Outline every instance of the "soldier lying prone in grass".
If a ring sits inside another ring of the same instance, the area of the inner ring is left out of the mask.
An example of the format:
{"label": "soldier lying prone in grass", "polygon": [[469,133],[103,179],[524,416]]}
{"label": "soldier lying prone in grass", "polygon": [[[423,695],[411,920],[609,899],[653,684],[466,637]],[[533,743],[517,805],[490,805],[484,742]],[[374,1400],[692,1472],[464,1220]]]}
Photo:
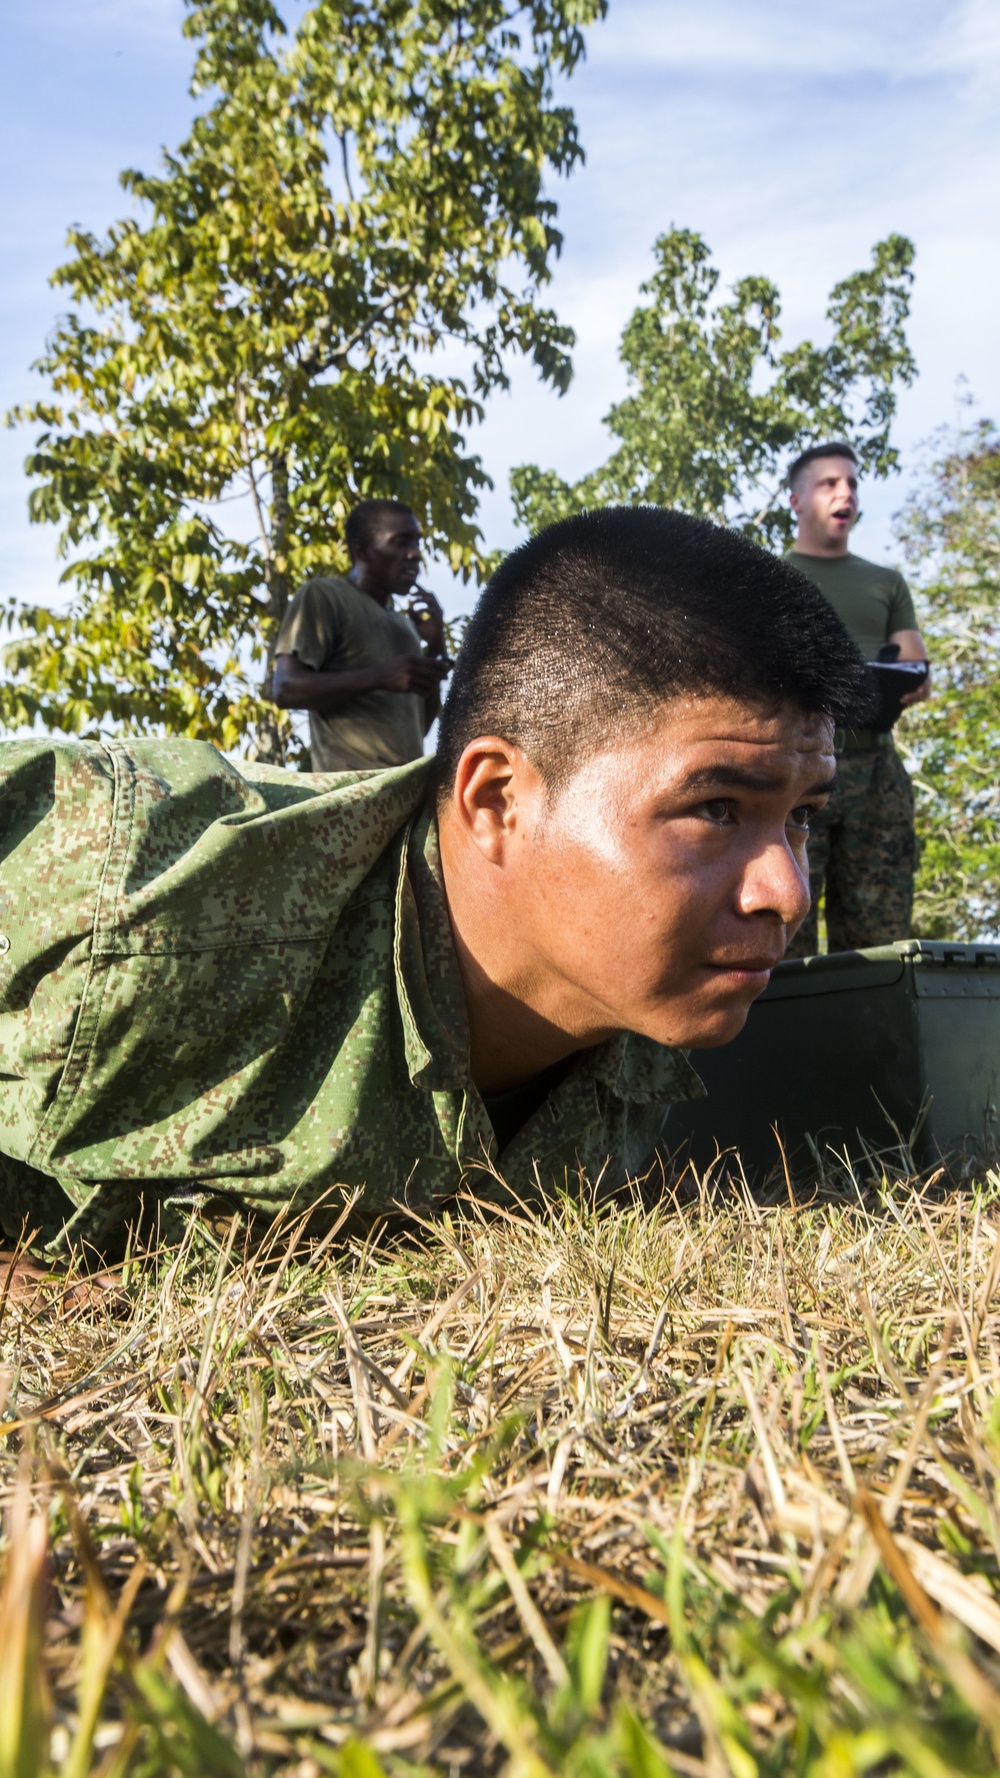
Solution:
{"label": "soldier lying prone in grass", "polygon": [[226,760],[207,745],[181,740],[15,741],[0,747],[0,1221],[10,1237],[28,1220],[57,1253],[82,1242],[108,1252],[143,1205],[167,1226],[207,1197],[264,1214],[359,1186],[368,1216],[402,1202],[427,1212],[464,1186],[492,1197],[500,1191],[492,1163],[517,1193],[585,1172],[614,1185],[643,1165],[661,1134],[669,1105],[701,1091],[683,1050],[732,1040],[808,909],[807,831],[833,783],[832,727],[865,720],[867,669],[825,598],[796,571],[734,533],[674,512],[636,508],[603,510],[555,525],[507,557],[481,598],[462,648],[441,722],[438,756],[381,772],[312,776]]}

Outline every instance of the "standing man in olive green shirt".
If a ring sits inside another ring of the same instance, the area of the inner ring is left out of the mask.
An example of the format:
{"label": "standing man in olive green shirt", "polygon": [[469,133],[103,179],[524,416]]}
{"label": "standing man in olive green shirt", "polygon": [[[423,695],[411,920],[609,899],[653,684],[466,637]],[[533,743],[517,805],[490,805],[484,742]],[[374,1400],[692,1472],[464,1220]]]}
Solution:
{"label": "standing man in olive green shirt", "polygon": [[318,772],[389,768],[422,757],[424,736],[440,709],[440,686],[449,669],[444,656],[443,614],[436,598],[422,591],[410,600],[410,613],[394,609],[394,599],[407,597],[415,586],[421,563],[421,531],[412,509],[394,500],[367,500],[354,508],[347,519],[345,539],[353,564],[348,576],[316,576],[301,588],[286,612],[277,640],[272,694],[278,706],[309,711],[312,770]]}
{"label": "standing man in olive green shirt", "polygon": [[[812,908],[789,949],[789,955],[809,955],[818,948],[817,913],[823,887],[829,951],[857,949],[896,941],[909,936],[916,857],[912,787],[890,733],[851,729],[839,736],[838,788],[811,829],[809,848]],[[798,520],[798,536],[786,559],[819,586],[868,662],[876,660],[885,644],[895,644],[901,661],[922,661],[927,658],[908,587],[901,574],[852,554],[847,546],[858,515],[858,473],[856,456],[850,445],[839,441],[810,448],[799,456],[789,469],[790,504]],[[929,696],[929,677],[902,701],[908,705]]]}

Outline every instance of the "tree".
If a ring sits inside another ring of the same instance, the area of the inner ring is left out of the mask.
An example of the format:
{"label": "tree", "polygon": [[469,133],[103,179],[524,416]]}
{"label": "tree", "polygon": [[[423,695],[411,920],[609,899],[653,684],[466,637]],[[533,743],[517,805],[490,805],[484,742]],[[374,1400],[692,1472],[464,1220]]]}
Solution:
{"label": "tree", "polygon": [[[466,577],[480,566],[476,492],[488,480],[460,430],[481,417],[484,397],[506,382],[508,353],[522,351],[559,391],[569,382],[571,334],[538,299],[561,241],[543,174],[569,172],[582,155],[572,111],[553,102],[554,74],[571,71],[583,53],[582,27],[604,13],[603,0],[314,0],[290,36],[269,0],[190,0],[185,30],[198,44],[192,90],[210,101],[158,175],[122,174],[143,215],[117,223],[103,241],[78,228],[69,235],[74,256],[53,275],[73,301],[39,364],[57,396],[9,415],[44,426],[28,463],[31,519],[58,524],[75,595],[68,613],[14,606],[0,719],[86,731],[107,720],[129,730],[163,729],[281,758],[290,738],[288,719],[261,697],[257,683],[294,585],[321,564],[345,565],[338,541],[347,510],[360,496],[396,496],[414,505],[430,541]],[[444,344],[460,349],[464,378],[441,362]]]}
{"label": "tree", "polygon": [[914,779],[921,846],[914,929],[926,937],[967,939],[1000,934],[1000,793],[995,764],[1000,746],[1000,432],[986,419],[972,427],[936,435],[928,468],[900,516],[896,530],[914,567],[921,626],[934,667],[934,696],[907,715],[897,734]]}
{"label": "tree", "polygon": [[728,303],[714,301],[720,275],[700,234],[676,228],[655,243],[656,271],[641,290],[652,302],[635,310],[622,335],[620,354],[631,390],[612,410],[604,421],[619,444],[605,465],[573,484],[529,464],[512,471],[511,485],[518,521],[530,529],[591,506],[642,501],[680,508],[744,527],[774,547],[791,541],[791,517],[780,503],[783,464],[808,443],[845,434],[853,441],[864,472],[886,477],[898,460],[889,438],[898,384],[910,384],[917,371],[905,337],[914,250],[910,241],[896,234],[875,245],[870,270],[855,273],[834,287],[827,310],[833,336],[824,348],[808,342],[780,351],[780,298],[774,283],[756,275],[739,280]]}

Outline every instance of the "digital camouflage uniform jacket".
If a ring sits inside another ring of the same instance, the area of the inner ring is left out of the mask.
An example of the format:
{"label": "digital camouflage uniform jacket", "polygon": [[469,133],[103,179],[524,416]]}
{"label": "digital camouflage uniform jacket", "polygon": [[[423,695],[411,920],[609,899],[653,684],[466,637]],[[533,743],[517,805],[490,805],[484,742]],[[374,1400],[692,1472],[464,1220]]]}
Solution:
{"label": "digital camouflage uniform jacket", "polygon": [[[179,741],[77,743],[26,741],[0,745],[0,1220],[11,1235],[27,1220],[57,1247],[84,1240],[100,1245],[139,1210],[223,1198],[249,1209],[303,1208],[332,1186],[362,1186],[369,1215],[402,1201],[425,1211],[466,1184],[487,1196],[497,1186],[486,1165],[497,1146],[482,1101],[469,1076],[467,1020],[441,883],[435,822],[427,807],[429,760],[377,773],[313,776],[229,763],[207,744]],[[503,1154],[503,1175],[517,1192],[578,1173],[620,1180],[650,1156],[671,1101],[697,1096],[701,1086],[682,1054],[625,1034],[585,1053]]]}

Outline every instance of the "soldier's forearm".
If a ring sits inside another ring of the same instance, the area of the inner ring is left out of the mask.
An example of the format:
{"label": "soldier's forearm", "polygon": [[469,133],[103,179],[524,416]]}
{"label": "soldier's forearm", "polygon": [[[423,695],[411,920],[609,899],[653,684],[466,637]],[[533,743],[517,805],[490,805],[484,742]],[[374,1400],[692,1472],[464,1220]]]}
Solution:
{"label": "soldier's forearm", "polygon": [[339,672],[321,671],[298,665],[281,669],[280,663],[290,657],[281,656],[275,674],[273,690],[274,702],[283,708],[309,710],[321,715],[331,714],[359,696],[379,688],[381,681],[380,668],[374,667]]}
{"label": "soldier's forearm", "polygon": [[898,659],[902,661],[921,661],[927,659],[927,650],[920,631],[916,629],[905,629],[892,633],[887,640],[898,647],[899,651]]}

